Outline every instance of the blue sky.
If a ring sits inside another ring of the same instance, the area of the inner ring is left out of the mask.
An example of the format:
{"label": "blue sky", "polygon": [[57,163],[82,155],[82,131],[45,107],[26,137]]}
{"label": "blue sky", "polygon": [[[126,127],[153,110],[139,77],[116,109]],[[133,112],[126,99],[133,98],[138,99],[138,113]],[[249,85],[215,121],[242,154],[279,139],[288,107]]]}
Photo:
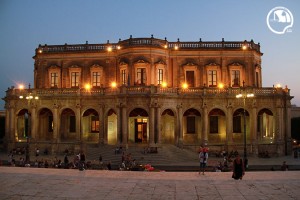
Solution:
{"label": "blue sky", "polygon": [[[255,43],[261,42],[261,50],[264,54],[262,58],[263,86],[270,87],[278,83],[291,89],[291,94],[294,98],[291,103],[300,106],[300,25],[300,0],[213,0],[209,1],[203,0],[189,0],[185,1],[179,0],[109,0],[105,1],[93,0],[0,0],[0,96],[4,98],[7,87],[16,86],[20,82],[33,85],[33,59],[35,48],[40,44],[54,45],[59,44],[82,44],[86,42],[93,43],[104,43],[108,40],[116,42],[120,39],[128,39],[130,35],[134,37],[150,37],[152,33],[157,39],[166,37],[170,41],[176,41],[178,37],[182,41],[198,41],[201,37],[203,41],[219,41],[223,38],[228,41],[240,41],[253,39]],[[270,31],[266,22],[266,18],[270,10],[278,5],[288,8],[293,15],[294,21],[292,32],[279,35]],[[0,100],[0,110],[3,110],[4,101]]]}

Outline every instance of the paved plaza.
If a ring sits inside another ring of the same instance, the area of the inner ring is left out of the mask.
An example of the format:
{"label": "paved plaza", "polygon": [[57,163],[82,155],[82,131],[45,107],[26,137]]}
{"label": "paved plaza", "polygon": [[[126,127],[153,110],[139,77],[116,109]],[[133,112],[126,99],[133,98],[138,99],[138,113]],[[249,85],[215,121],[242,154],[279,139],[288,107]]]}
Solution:
{"label": "paved plaza", "polygon": [[122,171],[92,170],[81,171],[73,169],[68,169],[9,167],[0,167],[0,180],[2,184],[0,188],[0,199],[18,200],[19,199],[50,199],[105,199],[109,200],[124,199],[130,199],[134,200],[143,199],[182,200],[206,199],[213,200],[235,200],[244,199],[248,200],[269,199],[275,200],[279,199],[286,200],[290,200],[300,199],[300,171],[287,171],[247,172],[242,180],[233,180],[231,177],[232,172],[208,172],[204,175],[200,175],[196,172],[144,172]]}

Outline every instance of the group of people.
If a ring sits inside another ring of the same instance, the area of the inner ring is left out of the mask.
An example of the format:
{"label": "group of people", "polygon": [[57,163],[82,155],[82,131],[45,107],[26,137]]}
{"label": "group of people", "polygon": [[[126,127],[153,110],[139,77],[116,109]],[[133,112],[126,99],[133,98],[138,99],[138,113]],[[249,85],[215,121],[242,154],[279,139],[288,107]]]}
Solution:
{"label": "group of people", "polygon": [[[235,155],[235,159],[233,161],[233,171],[232,178],[234,178],[236,180],[241,180],[243,177],[245,173],[245,164],[243,160],[244,159],[241,159],[239,154],[238,153]],[[200,164],[199,173],[200,174],[204,175],[208,160],[208,148],[204,147],[200,147],[199,152],[199,160]],[[226,162],[226,166],[227,164],[227,160],[225,151],[224,154],[222,151],[225,160],[223,161]],[[219,164],[220,166],[218,167],[224,166],[220,163]]]}

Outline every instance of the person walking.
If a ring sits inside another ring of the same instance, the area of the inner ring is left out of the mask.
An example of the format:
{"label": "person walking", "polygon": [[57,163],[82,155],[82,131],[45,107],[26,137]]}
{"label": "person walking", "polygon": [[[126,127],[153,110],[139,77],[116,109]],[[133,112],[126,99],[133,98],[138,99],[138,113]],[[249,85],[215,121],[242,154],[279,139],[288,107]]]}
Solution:
{"label": "person walking", "polygon": [[204,175],[205,170],[208,158],[208,149],[206,148],[202,148],[199,154],[199,158],[200,164],[199,175],[202,171],[202,175]]}
{"label": "person walking", "polygon": [[233,171],[232,178],[234,178],[236,180],[241,180],[245,173],[245,168],[243,160],[241,159],[239,154],[238,153],[234,161],[233,162]]}

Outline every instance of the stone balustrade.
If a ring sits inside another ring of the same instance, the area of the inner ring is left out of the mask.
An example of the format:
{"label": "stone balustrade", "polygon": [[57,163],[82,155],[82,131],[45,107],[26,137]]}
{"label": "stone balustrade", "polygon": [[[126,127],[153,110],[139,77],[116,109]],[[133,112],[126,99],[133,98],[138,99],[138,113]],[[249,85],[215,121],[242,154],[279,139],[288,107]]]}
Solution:
{"label": "stone balustrade", "polygon": [[290,95],[289,89],[285,88],[277,88],[273,87],[261,88],[248,87],[242,88],[222,88],[224,89],[216,88],[204,87],[183,89],[181,88],[164,88],[159,86],[155,86],[124,86],[113,88],[93,88],[89,90],[82,88],[65,88],[43,89],[19,89],[11,88],[6,91],[7,95],[6,98],[18,98],[21,96],[25,97],[29,95],[37,96],[40,98],[58,96],[56,97],[67,96],[99,96],[124,95],[172,95],[170,96],[179,95],[192,96],[194,95],[206,97],[217,96],[221,97],[224,96],[230,97],[230,96],[234,97],[238,94],[243,93],[253,93],[256,97],[273,95],[275,96],[286,95]]}
{"label": "stone balustrade", "polygon": [[96,52],[107,51],[109,46],[111,51],[132,47],[138,47],[142,46],[149,47],[153,47],[165,49],[175,49],[175,46],[179,48],[177,50],[183,49],[182,50],[194,49],[192,50],[211,49],[221,50],[228,49],[241,49],[245,44],[249,50],[250,49],[260,52],[260,44],[254,44],[253,40],[249,41],[225,41],[223,40],[219,42],[202,41],[194,42],[179,42],[181,41],[173,42],[168,42],[165,38],[165,40],[158,39],[151,37],[153,38],[132,38],[114,43],[92,44],[84,43],[86,44],[77,44],[69,45],[71,44],[59,45],[40,45],[36,50],[36,54],[43,53],[49,53],[72,52]]}

